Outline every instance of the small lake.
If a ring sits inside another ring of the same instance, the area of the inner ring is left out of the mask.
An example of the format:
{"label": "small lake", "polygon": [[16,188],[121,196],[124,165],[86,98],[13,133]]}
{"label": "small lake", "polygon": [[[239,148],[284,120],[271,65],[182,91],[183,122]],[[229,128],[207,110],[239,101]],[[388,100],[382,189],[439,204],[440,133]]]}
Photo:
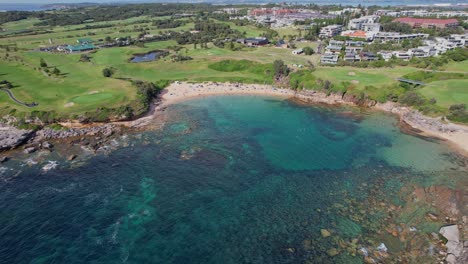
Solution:
{"label": "small lake", "polygon": [[135,54],[130,60],[130,62],[135,63],[148,62],[157,60],[162,57],[167,56],[167,52],[163,51],[153,51],[148,53],[142,54]]}

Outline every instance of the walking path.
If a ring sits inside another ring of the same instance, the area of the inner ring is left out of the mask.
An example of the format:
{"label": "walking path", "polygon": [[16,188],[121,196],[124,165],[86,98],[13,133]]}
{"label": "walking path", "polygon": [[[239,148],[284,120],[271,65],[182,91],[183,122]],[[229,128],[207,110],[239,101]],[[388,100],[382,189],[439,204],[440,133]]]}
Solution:
{"label": "walking path", "polygon": [[4,88],[0,88],[0,90],[5,92],[9,95],[10,99],[19,104],[30,108],[37,106],[38,104],[34,102],[32,103],[26,103],[22,102],[15,98],[12,92],[8,89]]}

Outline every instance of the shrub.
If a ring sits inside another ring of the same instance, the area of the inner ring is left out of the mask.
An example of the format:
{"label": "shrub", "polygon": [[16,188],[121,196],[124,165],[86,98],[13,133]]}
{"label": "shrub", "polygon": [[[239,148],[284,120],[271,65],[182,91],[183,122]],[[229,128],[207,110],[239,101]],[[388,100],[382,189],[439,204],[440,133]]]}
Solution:
{"label": "shrub", "polygon": [[422,105],[427,101],[421,95],[415,92],[414,92],[411,91],[406,93],[401,96],[400,97],[398,101],[402,104],[410,106],[418,106]]}
{"label": "shrub", "polygon": [[114,73],[113,69],[109,68],[105,68],[104,70],[103,68],[102,74],[103,72],[103,76],[108,78],[112,76]]}

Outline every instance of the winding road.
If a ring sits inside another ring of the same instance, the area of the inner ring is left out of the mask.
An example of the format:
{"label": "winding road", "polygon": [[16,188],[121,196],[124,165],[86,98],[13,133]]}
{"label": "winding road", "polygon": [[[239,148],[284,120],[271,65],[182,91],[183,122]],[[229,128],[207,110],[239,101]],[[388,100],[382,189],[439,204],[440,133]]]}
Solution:
{"label": "winding road", "polygon": [[25,103],[20,101],[16,98],[14,96],[12,92],[8,89],[4,88],[0,88],[0,90],[5,92],[9,95],[10,99],[17,103],[18,104],[28,107],[32,108],[33,107],[37,106],[38,104],[34,102],[32,103]]}

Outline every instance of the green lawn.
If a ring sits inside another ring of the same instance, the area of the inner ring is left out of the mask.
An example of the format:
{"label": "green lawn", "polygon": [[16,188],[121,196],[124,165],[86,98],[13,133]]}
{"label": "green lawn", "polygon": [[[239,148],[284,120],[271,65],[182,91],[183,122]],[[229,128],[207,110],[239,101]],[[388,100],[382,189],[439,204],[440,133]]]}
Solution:
{"label": "green lawn", "polygon": [[[17,62],[7,62],[3,61],[0,65],[0,70],[1,78],[12,82],[15,87],[11,90],[19,100],[26,102],[38,102],[39,106],[31,109],[16,104],[8,99],[0,101],[0,108],[7,110],[6,107],[28,112],[32,110],[36,110],[49,111],[53,110],[66,113],[81,113],[87,111],[91,111],[101,106],[115,106],[122,105],[135,98],[135,89],[129,82],[115,79],[105,78],[102,75],[102,66],[78,62],[79,55],[65,55],[30,52],[25,54],[24,65]],[[50,67],[57,67],[65,75],[62,77],[48,77],[41,71],[33,68],[39,66],[40,57],[44,58]],[[2,99],[6,98],[2,93]],[[101,94],[106,94],[105,98]],[[71,101],[74,105],[70,106]]]}
{"label": "green lawn", "polygon": [[385,68],[379,69],[364,69],[348,67],[319,67],[314,73],[315,76],[324,80],[328,80],[335,83],[342,82],[347,82],[354,83],[357,89],[362,89],[366,86],[373,86],[377,87],[386,85],[396,83],[396,78],[400,77],[410,72],[416,71],[416,69],[409,67],[401,67],[390,69]]}
{"label": "green lawn", "polygon": [[447,71],[463,72],[466,73],[468,72],[468,60],[460,62],[451,62],[446,66],[444,66],[444,69]]}
{"label": "green lawn", "polygon": [[463,103],[468,105],[468,79],[455,79],[453,80],[436,81],[428,84],[421,89],[420,90],[421,93],[428,98],[435,98],[438,104],[442,106],[449,107],[450,105]]}

